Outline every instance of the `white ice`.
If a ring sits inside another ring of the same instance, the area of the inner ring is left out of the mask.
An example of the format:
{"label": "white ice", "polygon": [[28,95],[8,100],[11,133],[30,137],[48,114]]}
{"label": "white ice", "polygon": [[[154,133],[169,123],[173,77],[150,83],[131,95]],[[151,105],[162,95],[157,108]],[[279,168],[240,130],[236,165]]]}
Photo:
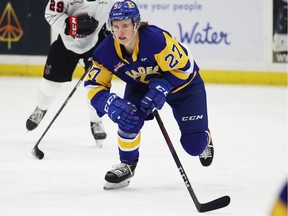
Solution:
{"label": "white ice", "polygon": [[[231,203],[228,207],[207,213],[198,213],[182,179],[156,121],[147,122],[142,131],[142,140],[140,150],[140,160],[134,176],[129,187],[112,191],[103,191],[104,176],[109,169],[118,162],[116,126],[107,116],[103,118],[108,137],[102,149],[96,148],[90,132],[88,113],[86,105],[84,88],[82,83],[40,143],[39,147],[46,154],[43,160],[36,159],[31,155],[31,151],[71,91],[78,80],[65,84],[60,94],[39,126],[35,131],[27,132],[25,126],[26,119],[34,109],[39,78],[0,77],[0,84],[0,161],[0,216],[7,216],[125,216],[129,215],[146,216],[189,216],[193,215],[242,216],[269,216],[270,210],[282,185],[287,177],[287,87],[206,84],[208,99],[209,123],[215,147],[215,156],[213,164],[208,169],[201,166],[198,158],[187,155],[180,145],[178,127],[167,104],[160,112],[161,116],[185,171],[200,202],[207,202],[224,195],[231,196]],[[122,96],[124,84],[114,80],[112,90]]]}

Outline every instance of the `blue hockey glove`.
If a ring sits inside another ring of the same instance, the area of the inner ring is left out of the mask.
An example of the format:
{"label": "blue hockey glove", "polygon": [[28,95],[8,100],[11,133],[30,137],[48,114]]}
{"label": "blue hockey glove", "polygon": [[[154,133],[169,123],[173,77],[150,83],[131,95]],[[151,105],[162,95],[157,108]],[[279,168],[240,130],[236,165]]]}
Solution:
{"label": "blue hockey glove", "polygon": [[117,123],[119,127],[123,128],[128,130],[133,128],[138,124],[139,118],[135,113],[137,110],[136,106],[130,102],[127,101],[119,97],[115,94],[111,93],[107,95],[107,99],[103,101],[100,105],[100,109],[104,111],[110,118],[113,122]]}
{"label": "blue hockey glove", "polygon": [[149,89],[144,97],[141,102],[141,109],[148,114],[152,113],[154,109],[156,109],[160,110],[163,106],[166,100],[167,95],[169,94],[172,88],[171,84],[166,80],[164,79],[155,79],[149,82]]}

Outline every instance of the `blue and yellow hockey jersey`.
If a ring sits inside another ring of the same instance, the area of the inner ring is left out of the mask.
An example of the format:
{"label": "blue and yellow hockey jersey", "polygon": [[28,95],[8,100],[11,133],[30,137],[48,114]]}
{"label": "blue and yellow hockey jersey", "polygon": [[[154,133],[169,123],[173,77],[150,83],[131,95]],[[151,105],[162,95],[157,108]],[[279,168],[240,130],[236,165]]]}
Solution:
{"label": "blue and yellow hockey jersey", "polygon": [[172,94],[180,90],[188,85],[195,85],[203,82],[199,74],[199,69],[193,58],[192,54],[185,46],[177,41],[166,31],[152,25],[145,27],[140,27],[138,31],[139,35],[137,39],[133,54],[129,57],[124,58],[120,43],[114,39],[112,35],[108,36],[98,47],[93,54],[93,65],[85,82],[85,87],[89,88],[88,99],[93,100],[98,99],[103,91],[110,91],[112,77],[115,75],[125,82],[138,88],[148,89],[148,84],[151,79],[158,77],[166,79],[173,87]]}

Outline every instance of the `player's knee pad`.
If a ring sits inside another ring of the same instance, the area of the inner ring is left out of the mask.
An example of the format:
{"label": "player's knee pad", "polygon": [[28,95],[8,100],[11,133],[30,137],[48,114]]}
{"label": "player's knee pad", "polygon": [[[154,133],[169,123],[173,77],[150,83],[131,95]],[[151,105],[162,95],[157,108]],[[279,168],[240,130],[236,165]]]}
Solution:
{"label": "player's knee pad", "polygon": [[208,143],[208,139],[209,139],[206,132],[202,131],[204,132],[190,133],[186,133],[181,135],[181,142],[182,146],[187,153],[193,156],[195,156],[199,155],[203,152],[206,147]]}
{"label": "player's knee pad", "polygon": [[120,160],[123,162],[130,163],[136,160],[138,160],[139,154],[139,150],[141,133],[128,133],[123,131],[119,129],[118,132],[118,145],[120,157]]}

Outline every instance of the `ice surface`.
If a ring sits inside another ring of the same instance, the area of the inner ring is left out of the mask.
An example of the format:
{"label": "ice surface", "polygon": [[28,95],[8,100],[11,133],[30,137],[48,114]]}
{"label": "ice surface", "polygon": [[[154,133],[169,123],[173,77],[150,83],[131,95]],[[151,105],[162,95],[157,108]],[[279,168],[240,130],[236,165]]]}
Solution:
{"label": "ice surface", "polygon": [[[116,126],[107,116],[103,118],[108,137],[102,149],[96,148],[89,127],[89,120],[85,97],[85,92],[82,84],[44,137],[39,146],[45,153],[44,160],[37,160],[31,154],[32,149],[78,80],[66,84],[37,129],[28,133],[25,127],[26,120],[35,107],[36,94],[39,78],[0,77],[0,121],[0,216],[96,216],[125,216],[129,215],[146,216],[182,216],[201,215],[197,211],[180,175],[155,119],[146,123],[142,132],[142,140],[140,150],[140,160],[134,176],[129,187],[112,191],[103,191],[104,175],[118,160]],[[229,207],[203,214],[222,216],[268,216],[271,208],[280,189],[287,176],[287,88],[283,87],[220,85],[210,85],[206,86],[208,98],[209,122],[215,148],[215,156],[213,164],[207,168],[201,166],[198,158],[186,155],[179,142],[179,131],[170,109],[167,105],[159,112],[192,186],[200,202],[207,202],[224,195],[229,195],[232,200]],[[114,80],[112,90],[122,96],[124,84]]]}

